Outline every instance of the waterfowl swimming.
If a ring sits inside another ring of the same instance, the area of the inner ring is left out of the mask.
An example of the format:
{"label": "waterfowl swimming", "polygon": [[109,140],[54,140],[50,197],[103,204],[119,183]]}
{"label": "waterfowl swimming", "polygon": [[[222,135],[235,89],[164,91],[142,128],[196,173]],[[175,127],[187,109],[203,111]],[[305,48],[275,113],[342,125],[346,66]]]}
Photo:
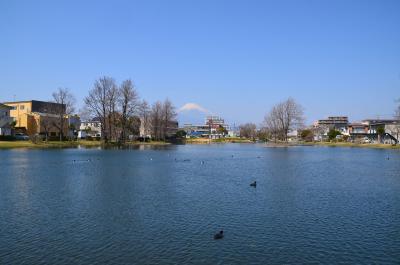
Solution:
{"label": "waterfowl swimming", "polygon": [[250,184],[250,186],[255,187],[257,186],[257,184],[255,180],[254,182]]}
{"label": "waterfowl swimming", "polygon": [[221,230],[218,234],[217,232],[214,236],[214,239],[222,239],[224,235],[223,234],[223,230]]}

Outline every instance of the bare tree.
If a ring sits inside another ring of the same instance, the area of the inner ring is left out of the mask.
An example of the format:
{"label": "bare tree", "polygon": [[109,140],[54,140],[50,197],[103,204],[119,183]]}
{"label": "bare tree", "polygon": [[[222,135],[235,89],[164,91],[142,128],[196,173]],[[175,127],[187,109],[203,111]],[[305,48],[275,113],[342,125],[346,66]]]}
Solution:
{"label": "bare tree", "polygon": [[399,104],[398,105],[395,111],[395,118],[400,121],[400,98],[397,100],[395,101]]}
{"label": "bare tree", "polygon": [[127,121],[126,128],[127,132],[128,132],[134,135],[139,135],[140,131],[141,121],[139,116],[133,115],[129,117]]}
{"label": "bare tree", "polygon": [[52,94],[53,99],[55,103],[57,103],[61,105],[54,108],[54,112],[58,115],[58,122],[54,124],[58,129],[59,131],[60,141],[62,141],[64,136],[63,131],[64,130],[66,125],[65,121],[66,119],[66,115],[67,115],[71,114],[74,110],[75,100],[74,96],[71,94],[68,88],[58,88],[58,90]]}
{"label": "bare tree", "polygon": [[40,127],[45,135],[45,140],[47,143],[48,139],[49,133],[53,125],[53,121],[50,119],[44,116],[43,116],[39,118],[40,122]]}
{"label": "bare tree", "polygon": [[90,112],[93,117],[100,119],[101,123],[101,137],[106,143],[111,136],[106,132],[106,124],[108,123],[110,116],[110,109],[112,112],[113,106],[115,109],[115,105],[110,106],[110,102],[113,103],[114,101],[114,95],[116,86],[113,78],[104,76],[95,81],[94,86],[89,92],[89,94],[84,100],[86,107]]}
{"label": "bare tree", "polygon": [[162,107],[162,113],[163,111],[162,118],[162,129],[163,139],[165,140],[166,137],[168,137],[168,132],[169,132],[172,125],[172,124],[176,118],[177,114],[176,113],[175,108],[172,103],[169,99],[166,99],[163,104]]}
{"label": "bare tree", "polygon": [[256,124],[251,123],[247,123],[239,126],[240,136],[243,137],[248,138],[252,138],[254,140],[257,134],[257,132],[256,128],[257,128]]}
{"label": "bare tree", "polygon": [[156,140],[161,140],[163,137],[162,133],[163,131],[163,105],[159,100],[152,105],[151,112],[151,122],[152,134],[151,132],[152,137]]}
{"label": "bare tree", "polygon": [[120,87],[119,92],[120,97],[119,99],[119,103],[121,107],[121,116],[120,120],[121,127],[120,142],[124,142],[126,139],[126,132],[128,125],[129,120],[133,115],[138,113],[139,109],[139,97],[137,92],[132,81],[129,79],[124,81],[123,81]]}
{"label": "bare tree", "polygon": [[108,134],[111,140],[115,139],[116,135],[115,130],[117,117],[119,116],[117,112],[117,104],[119,97],[119,91],[117,85],[114,83],[109,89],[106,98],[107,96],[107,102],[108,114],[107,118],[108,130]]}
{"label": "bare tree", "polygon": [[264,124],[274,138],[275,139],[286,141],[288,140],[288,133],[292,130],[300,128],[302,125],[304,120],[303,115],[303,110],[302,106],[297,103],[291,98],[274,106],[271,111],[267,114],[264,120]]}
{"label": "bare tree", "polygon": [[276,117],[276,115],[275,111],[272,110],[270,113],[265,116],[264,121],[264,128],[263,128],[269,137],[270,137],[275,141],[281,138],[281,133],[279,121]]}
{"label": "bare tree", "polygon": [[148,105],[147,101],[143,100],[139,106],[139,115],[141,124],[140,125],[142,129],[141,129],[144,136],[145,137],[151,134],[151,124],[152,126],[151,117],[151,112],[149,104]]}

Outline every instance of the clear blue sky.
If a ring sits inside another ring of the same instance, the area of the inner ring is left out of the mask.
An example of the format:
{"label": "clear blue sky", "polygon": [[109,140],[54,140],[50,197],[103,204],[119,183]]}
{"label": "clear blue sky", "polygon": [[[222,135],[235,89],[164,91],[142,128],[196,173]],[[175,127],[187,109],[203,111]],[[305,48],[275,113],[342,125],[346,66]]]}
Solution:
{"label": "clear blue sky", "polygon": [[68,87],[75,95],[80,105],[95,79],[103,75],[115,77],[119,81],[130,77],[134,80],[141,96],[151,102],[169,97],[178,108],[188,102],[194,102],[224,117],[230,122],[239,123],[249,121],[260,123],[272,105],[290,96],[294,98],[304,106],[308,122],[330,115],[348,115],[352,121],[376,116],[387,117],[393,113],[395,107],[394,98],[400,98],[400,0],[362,1],[299,1],[204,1],[21,1],[1,0],[0,7],[0,101],[19,100],[35,99],[46,100],[51,98],[51,93],[58,87]]}

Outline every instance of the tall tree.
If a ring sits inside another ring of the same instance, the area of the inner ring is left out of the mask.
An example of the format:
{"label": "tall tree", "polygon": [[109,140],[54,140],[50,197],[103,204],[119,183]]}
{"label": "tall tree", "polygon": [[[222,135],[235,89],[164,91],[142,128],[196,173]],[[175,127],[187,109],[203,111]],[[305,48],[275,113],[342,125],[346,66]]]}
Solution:
{"label": "tall tree", "polygon": [[126,139],[126,133],[129,119],[135,114],[139,113],[139,97],[137,92],[132,81],[129,79],[124,81],[123,81],[120,87],[119,92],[120,97],[119,98],[119,102],[121,109],[121,119],[120,123],[121,125],[120,142],[124,142]]}
{"label": "tall tree", "polygon": [[177,114],[176,113],[175,108],[171,101],[168,99],[166,99],[163,104],[162,107],[162,113],[163,111],[162,118],[162,131],[163,139],[165,140],[167,136],[168,138],[168,133],[172,125],[172,124],[176,118]]}
{"label": "tall tree", "polygon": [[144,100],[140,103],[139,108],[139,112],[141,132],[145,138],[148,135],[150,135],[152,130],[151,129],[152,122],[151,121],[151,112],[149,104],[148,105],[147,101]]}
{"label": "tall tree", "polygon": [[274,106],[271,111],[267,114],[264,120],[264,123],[275,139],[286,141],[288,140],[288,133],[292,130],[300,128],[302,125],[304,120],[303,115],[303,107],[299,104],[295,102],[292,98],[290,98]]}
{"label": "tall tree", "polygon": [[108,121],[109,116],[111,107],[110,106],[110,96],[114,93],[110,90],[114,90],[116,86],[113,78],[104,76],[95,81],[94,86],[89,92],[89,94],[84,100],[86,107],[86,109],[90,112],[92,117],[98,118],[101,122],[101,139],[107,142],[110,136],[106,133],[106,125]]}
{"label": "tall tree", "polygon": [[45,135],[45,140],[47,143],[50,130],[54,124],[52,120],[44,115],[39,118],[39,123],[40,127]]}
{"label": "tall tree", "polygon": [[163,134],[162,136],[163,128],[163,105],[159,100],[152,105],[151,112],[151,120],[152,136],[155,140],[159,140],[163,139]]}
{"label": "tall tree", "polygon": [[107,96],[107,102],[108,114],[107,119],[108,129],[108,133],[110,140],[111,140],[115,139],[116,135],[115,131],[116,127],[116,121],[118,116],[117,109],[117,104],[119,97],[119,91],[117,85],[114,83],[109,89],[106,98]]}
{"label": "tall tree", "polygon": [[256,124],[251,123],[247,123],[239,126],[240,135],[241,137],[250,138],[254,139],[256,136],[257,135]]}
{"label": "tall tree", "polygon": [[62,141],[64,136],[63,131],[66,125],[65,123],[66,119],[66,115],[67,115],[71,114],[74,110],[75,100],[74,96],[71,94],[68,88],[58,88],[58,90],[52,94],[53,99],[55,103],[57,103],[61,105],[60,107],[55,107],[54,110],[55,112],[58,116],[58,123],[54,124],[58,129],[59,131],[60,141]]}

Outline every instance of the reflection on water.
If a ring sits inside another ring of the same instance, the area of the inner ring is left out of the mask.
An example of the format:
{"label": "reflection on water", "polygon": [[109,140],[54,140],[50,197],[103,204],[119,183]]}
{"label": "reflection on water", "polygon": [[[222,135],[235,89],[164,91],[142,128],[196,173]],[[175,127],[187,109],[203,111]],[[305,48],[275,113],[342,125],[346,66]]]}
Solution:
{"label": "reflection on water", "polygon": [[[124,150],[112,149],[0,150],[0,264],[239,264],[358,263],[399,264],[400,258],[400,152],[393,150],[301,147],[291,148],[266,148],[260,145],[230,144],[205,146],[190,145],[184,146],[132,146]],[[224,240],[213,241],[213,234],[224,229]],[[257,180],[257,189],[249,186],[253,180]]]}

